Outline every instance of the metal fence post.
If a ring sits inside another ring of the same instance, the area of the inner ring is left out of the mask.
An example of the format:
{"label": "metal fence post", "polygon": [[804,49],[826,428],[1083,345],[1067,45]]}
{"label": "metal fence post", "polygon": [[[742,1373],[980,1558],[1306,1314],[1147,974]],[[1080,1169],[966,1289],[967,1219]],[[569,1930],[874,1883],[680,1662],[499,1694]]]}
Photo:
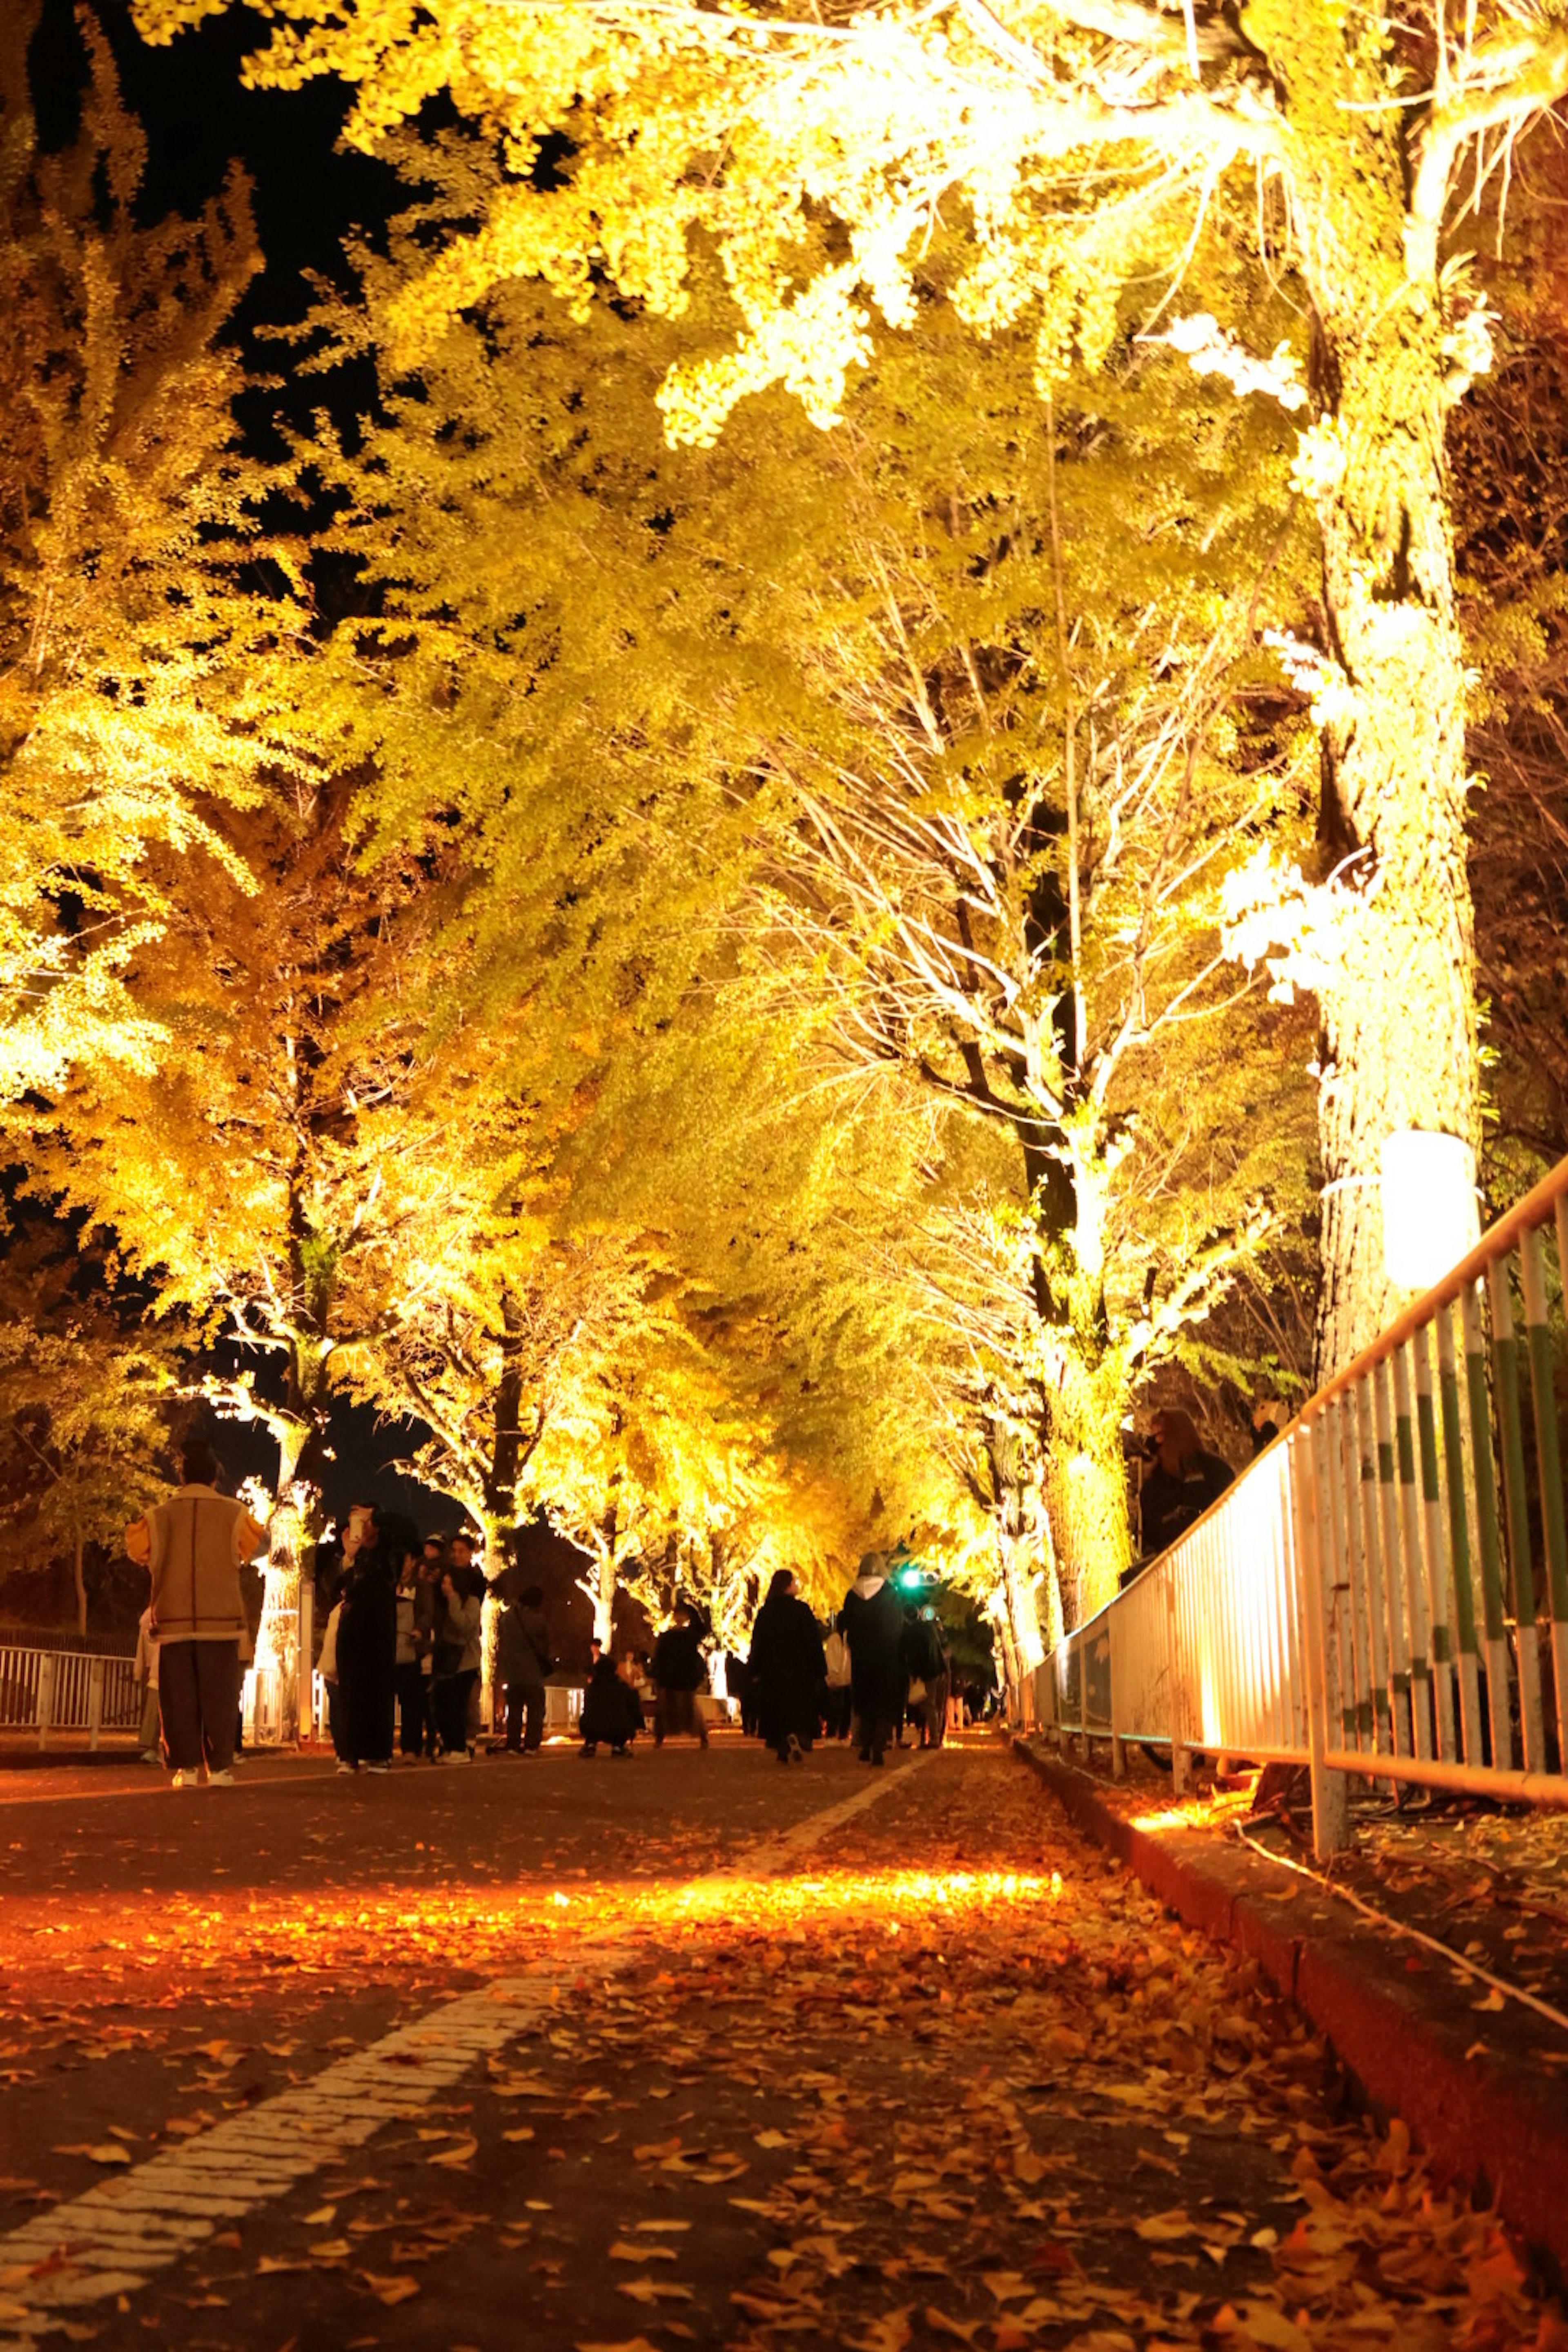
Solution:
{"label": "metal fence post", "polygon": [[[1553,1358],[1548,1312],[1543,1244],[1540,1232],[1523,1234],[1520,1252],[1536,1441],[1536,1452],[1550,1614],[1559,1758],[1568,1756],[1568,1518],[1565,1514]],[[1522,1645],[1526,1632],[1521,1622],[1520,1635]]]}
{"label": "metal fence post", "polygon": [[1545,1749],[1529,1507],[1523,1450],[1517,1343],[1513,1325],[1508,1260],[1504,1257],[1489,1265],[1486,1276],[1492,1320],[1492,1354],[1501,1453],[1512,1601],[1516,1627],[1518,1686],[1524,1766],[1528,1771],[1542,1769]]}
{"label": "metal fence post", "polygon": [[107,1660],[100,1656],[90,1659],[89,1673],[88,1725],[89,1738],[89,1750],[97,1750],[102,1719]]}
{"label": "metal fence post", "polygon": [[1191,1786],[1191,1755],[1184,1738],[1184,1686],[1181,1671],[1180,1644],[1173,1578],[1167,1573],[1163,1579],[1167,1644],[1167,1676],[1171,1763],[1173,1794],[1185,1794]]}
{"label": "metal fence post", "polygon": [[37,1717],[39,1748],[47,1748],[48,1732],[54,1715],[56,1672],[56,1657],[51,1652],[40,1656],[37,1681]]}
{"label": "metal fence post", "polygon": [[1126,1766],[1122,1742],[1125,1726],[1121,1703],[1124,1677],[1118,1674],[1117,1660],[1118,1640],[1118,1618],[1113,1611],[1107,1621],[1107,1663],[1111,1773],[1114,1780],[1125,1778]]}
{"label": "metal fence post", "polygon": [[1289,1442],[1297,1601],[1305,1655],[1309,1748],[1315,1855],[1322,1861],[1349,1845],[1351,1835],[1348,1780],[1343,1773],[1329,1769],[1325,1759],[1339,1717],[1338,1658],[1328,1634],[1326,1601],[1332,1564],[1323,1560],[1315,1488],[1314,1432],[1303,1424]]}

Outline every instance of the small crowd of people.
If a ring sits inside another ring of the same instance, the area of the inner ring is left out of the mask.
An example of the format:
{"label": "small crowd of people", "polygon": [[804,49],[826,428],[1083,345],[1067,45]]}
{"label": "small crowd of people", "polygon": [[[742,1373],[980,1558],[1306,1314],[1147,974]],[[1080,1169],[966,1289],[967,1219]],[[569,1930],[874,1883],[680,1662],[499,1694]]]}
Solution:
{"label": "small crowd of people", "polygon": [[319,1667],[327,1689],[329,1726],[341,1772],[390,1770],[395,1743],[404,1758],[467,1765],[479,1754],[484,1599],[489,1591],[499,1605],[495,1677],[506,1693],[503,1751],[514,1755],[532,1755],[543,1742],[546,1679],[553,1666],[540,1587],[515,1563],[489,1581],[467,1535],[421,1537],[410,1522],[362,1503],[352,1509],[337,1539],[318,1550],[317,1598],[327,1612]]}
{"label": "small crowd of people", "polygon": [[[360,1503],[316,1553],[315,1594],[322,1633],[317,1665],[327,1688],[329,1727],[341,1773],[390,1771],[395,1747],[406,1759],[470,1763],[479,1751],[481,1657],[486,1595],[497,1603],[493,1679],[504,1697],[500,1752],[527,1758],[542,1746],[552,1650],[540,1587],[515,1563],[489,1580],[466,1534],[421,1536],[409,1520]],[[722,1685],[739,1705],[742,1730],[762,1738],[785,1765],[800,1761],[819,1739],[850,1740],[871,1766],[910,1732],[921,1746],[941,1747],[952,1724],[966,1719],[942,1622],[931,1601],[902,1597],[887,1554],[867,1553],[841,1608],[825,1626],[800,1596],[791,1571],[776,1572],[754,1622],[748,1654],[723,1658]],[[241,1737],[239,1689],[253,1632],[240,1581],[267,1534],[240,1502],[218,1490],[218,1463],[200,1440],[184,1446],[179,1489],[127,1529],[127,1552],[148,1568],[153,1590],[137,1651],[147,1696],[142,1750],[170,1766],[175,1785],[231,1781]],[[616,1653],[596,1640],[578,1725],[584,1756],[627,1756],[637,1738],[693,1738],[705,1748],[715,1705],[711,1627],[691,1601],[680,1597],[648,1654]]]}
{"label": "small crowd of people", "polygon": [[871,1551],[863,1557],[855,1580],[826,1633],[800,1596],[789,1570],[775,1574],[756,1619],[738,1694],[743,1728],[753,1728],[784,1763],[799,1761],[820,1737],[854,1743],[861,1761],[881,1767],[889,1745],[901,1744],[909,1728],[921,1747],[941,1747],[965,1702],[954,1693],[951,1649],[936,1608],[930,1600],[905,1600],[899,1589],[888,1554]]}
{"label": "small crowd of people", "polygon": [[[748,1653],[725,1655],[722,1675],[728,1696],[738,1702],[742,1732],[761,1738],[784,1765],[801,1761],[820,1739],[854,1740],[861,1760],[880,1767],[889,1748],[911,1734],[921,1747],[941,1747],[950,1728],[968,1719],[968,1699],[954,1689],[951,1650],[932,1602],[905,1601],[900,1594],[886,1554],[867,1554],[843,1605],[825,1628],[800,1596],[792,1571],[776,1571],[755,1620]],[[604,1747],[623,1758],[651,1724],[654,1744],[684,1733],[707,1747],[710,1671],[703,1645],[710,1632],[693,1604],[682,1599],[647,1658],[628,1649],[616,1655],[597,1642],[578,1726],[585,1757]]]}

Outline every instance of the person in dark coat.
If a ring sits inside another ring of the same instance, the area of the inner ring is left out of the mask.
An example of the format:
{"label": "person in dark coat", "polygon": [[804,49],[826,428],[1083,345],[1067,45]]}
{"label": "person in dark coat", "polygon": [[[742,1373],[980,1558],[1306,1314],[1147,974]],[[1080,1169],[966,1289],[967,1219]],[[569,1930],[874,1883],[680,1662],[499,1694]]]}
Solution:
{"label": "person in dark coat", "polygon": [[545,1703],[545,1676],[552,1663],[540,1586],[523,1581],[523,1571],[515,1562],[504,1570],[493,1588],[502,1609],[497,1632],[496,1671],[506,1690],[506,1751],[513,1754],[536,1753],[542,1742]]}
{"label": "person in dark coat", "polygon": [[700,1644],[703,1632],[693,1609],[683,1600],[676,1602],[671,1623],[658,1635],[652,1658],[652,1677],[657,1694],[655,1745],[661,1745],[667,1734],[693,1733],[704,1749],[708,1745],[708,1732],[695,1701],[707,1675]]}
{"label": "person in dark coat", "polygon": [[345,1570],[336,1648],[337,1669],[342,1711],[345,1761],[382,1773],[391,1769],[396,1693],[397,1613],[396,1591],[404,1553],[413,1535],[380,1524],[373,1506],[360,1505],[354,1507],[344,1539]]}
{"label": "person in dark coat", "polygon": [[405,1759],[418,1760],[427,1745],[432,1755],[435,1751],[435,1731],[429,1706],[434,1618],[434,1591],[422,1575],[417,1552],[405,1542],[395,1584],[396,1639],[395,1675],[402,1752]]}
{"label": "person in dark coat", "polygon": [[821,1632],[808,1607],[795,1594],[793,1572],[782,1569],[774,1573],[753,1627],[749,1663],[762,1736],[782,1762],[799,1761],[814,1743],[820,1722],[821,1696],[826,1675]]}
{"label": "person in dark coat", "polygon": [[579,1726],[584,1743],[583,1757],[593,1759],[600,1743],[608,1744],[614,1756],[626,1757],[631,1741],[644,1727],[643,1705],[608,1649],[597,1654],[584,1694]]}
{"label": "person in dark coat", "polygon": [[906,1620],[901,1644],[901,1664],[906,1677],[907,1703],[910,1718],[917,1724],[921,1748],[942,1746],[945,1733],[947,1704],[950,1687],[950,1655],[934,1607],[929,1603],[911,1611]]}
{"label": "person in dark coat", "polygon": [[881,1767],[886,1747],[900,1708],[903,1685],[900,1654],[904,1620],[902,1605],[887,1573],[886,1555],[869,1552],[863,1557],[857,1580],[846,1598],[841,1621],[850,1654],[852,1705],[857,1722],[859,1760]]}
{"label": "person in dark coat", "polygon": [[747,1659],[738,1652],[726,1653],[725,1664],[726,1690],[738,1706],[742,1734],[749,1738],[757,1736],[758,1725],[756,1687]]}
{"label": "person in dark coat", "polygon": [[1150,1444],[1155,1461],[1142,1480],[1139,1499],[1141,1546],[1145,1562],[1173,1545],[1233,1482],[1234,1474],[1224,1459],[1203,1449],[1192,1420],[1183,1410],[1164,1409],[1152,1415]]}

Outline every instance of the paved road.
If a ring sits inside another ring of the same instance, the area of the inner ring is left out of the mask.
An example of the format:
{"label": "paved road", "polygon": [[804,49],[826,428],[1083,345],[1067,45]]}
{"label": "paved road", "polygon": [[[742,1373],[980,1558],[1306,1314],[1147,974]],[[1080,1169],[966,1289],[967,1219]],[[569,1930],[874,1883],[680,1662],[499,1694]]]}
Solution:
{"label": "paved road", "polygon": [[175,1794],[136,1768],[26,1778],[1,1788],[0,2347],[72,2342],[228,2352],[369,2352],[369,2347],[850,2347],[860,2352],[963,2342],[991,2352],[1348,2347],[1568,2347],[1490,2222],[1430,2194],[1397,2130],[1386,2140],[1337,2105],[1321,2050],[1070,1831],[1006,1754],[977,1745],[871,1775],[837,1750],[786,1772],[757,1749],[722,1745],[586,1764],[574,1754],[345,1781],[310,1765],[252,1763],[238,1789]]}

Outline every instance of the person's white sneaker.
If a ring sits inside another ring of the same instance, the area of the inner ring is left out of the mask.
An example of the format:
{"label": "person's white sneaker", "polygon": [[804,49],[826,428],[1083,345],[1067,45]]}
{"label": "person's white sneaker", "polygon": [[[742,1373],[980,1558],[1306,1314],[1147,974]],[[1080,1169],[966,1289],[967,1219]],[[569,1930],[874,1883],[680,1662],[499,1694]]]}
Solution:
{"label": "person's white sneaker", "polygon": [[235,1776],[232,1769],[224,1769],[208,1772],[208,1785],[230,1785],[234,1783]]}
{"label": "person's white sneaker", "polygon": [[467,1765],[473,1759],[466,1749],[444,1751],[438,1760],[442,1765]]}
{"label": "person's white sneaker", "polygon": [[170,1784],[174,1790],[184,1790],[195,1784],[197,1775],[194,1770],[177,1769],[172,1773]]}
{"label": "person's white sneaker", "polygon": [[370,1761],[366,1768],[370,1773],[384,1774],[390,1772],[391,1769],[390,1763],[386,1761]]}
{"label": "person's white sneaker", "polygon": [[346,1761],[340,1761],[335,1769],[339,1775],[352,1774],[358,1769],[353,1765]]}

